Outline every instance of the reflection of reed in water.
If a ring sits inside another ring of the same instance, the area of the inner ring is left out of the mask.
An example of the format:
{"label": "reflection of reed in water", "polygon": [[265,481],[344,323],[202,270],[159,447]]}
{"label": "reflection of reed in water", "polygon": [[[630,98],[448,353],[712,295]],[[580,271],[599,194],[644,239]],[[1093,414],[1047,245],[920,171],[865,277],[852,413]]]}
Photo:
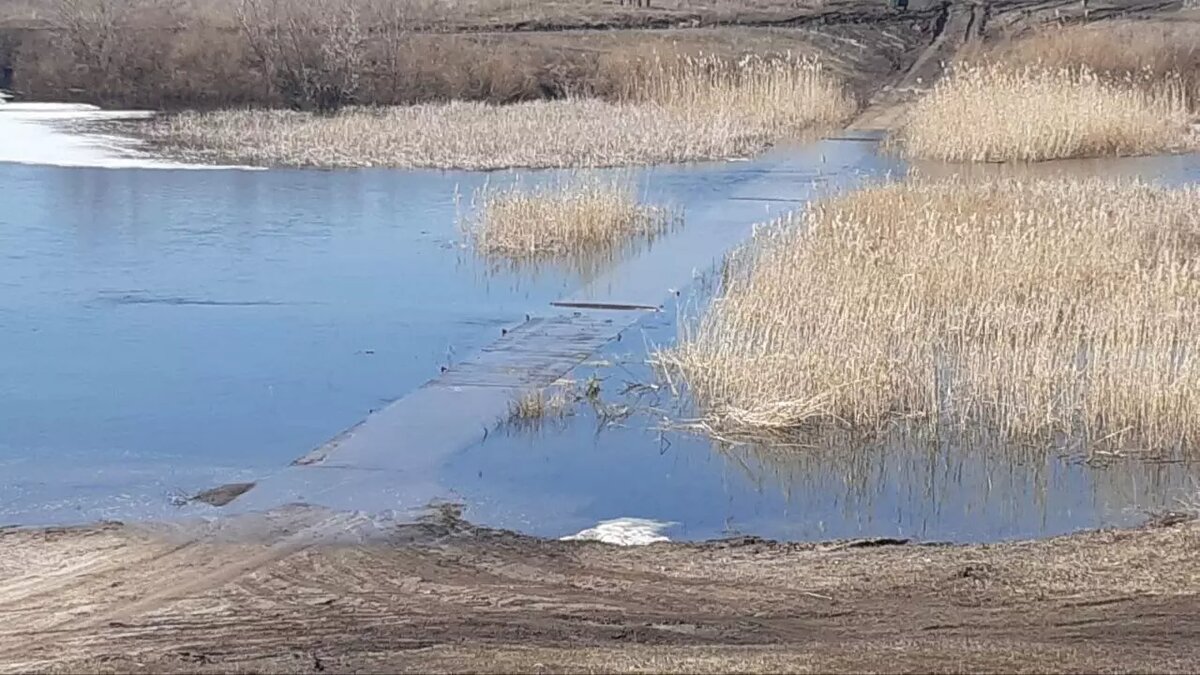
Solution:
{"label": "reflection of reed in water", "polygon": [[1033,446],[1015,446],[996,433],[981,429],[941,429],[898,425],[870,437],[847,431],[831,431],[809,439],[804,447],[781,448],[778,444],[716,442],[716,449],[733,469],[762,490],[779,490],[802,526],[824,530],[819,521],[836,512],[843,523],[857,523],[865,529],[878,517],[889,530],[920,536],[926,532],[955,533],[964,539],[983,539],[1141,521],[1150,512],[1176,509],[1194,490],[1200,471],[1196,464],[1121,459],[1112,464],[1096,465]]}
{"label": "reflection of reed in water", "polygon": [[951,163],[923,160],[909,161],[909,176],[917,176],[929,180],[952,180],[976,181],[1000,179],[1098,179],[1131,181],[1154,175],[1159,183],[1186,183],[1200,171],[1200,153],[1075,159],[1033,163]]}

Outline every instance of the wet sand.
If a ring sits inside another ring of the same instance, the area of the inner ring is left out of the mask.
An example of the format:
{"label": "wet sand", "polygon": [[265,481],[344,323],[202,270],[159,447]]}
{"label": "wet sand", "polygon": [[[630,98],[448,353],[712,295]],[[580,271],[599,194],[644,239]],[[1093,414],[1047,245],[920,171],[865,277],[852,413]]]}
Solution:
{"label": "wet sand", "polygon": [[696,544],[661,543],[631,549],[596,543],[551,541],[473,527],[447,511],[418,524],[392,525],[298,506],[260,517],[168,526],[109,525],[0,533],[0,616],[0,671],[211,672],[387,671],[584,672],[680,670],[701,672],[758,671],[1191,671],[1200,657],[1200,612],[1196,612],[1200,573],[1200,524],[1170,519],[1137,530],[1094,532],[1040,541],[983,546],[920,546],[882,539],[792,545],[747,538]]}

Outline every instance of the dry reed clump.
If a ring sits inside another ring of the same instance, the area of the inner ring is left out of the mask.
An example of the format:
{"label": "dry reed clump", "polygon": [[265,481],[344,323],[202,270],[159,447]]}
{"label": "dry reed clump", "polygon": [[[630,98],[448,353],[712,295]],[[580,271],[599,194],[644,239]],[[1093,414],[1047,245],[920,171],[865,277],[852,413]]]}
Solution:
{"label": "dry reed clump", "polygon": [[1191,117],[1179,79],[1148,84],[1107,78],[1087,69],[1014,68],[999,63],[959,66],[916,103],[894,139],[904,154],[916,158],[950,161],[1039,161],[1055,159],[1148,154],[1181,149],[1196,142],[1190,126]]}
{"label": "dry reed clump", "polygon": [[630,181],[623,178],[604,178],[593,176],[577,176],[528,189],[518,184],[508,188],[485,187],[476,193],[473,211],[462,220],[461,226],[472,240],[477,251],[488,257],[497,257],[520,264],[562,259],[572,260],[586,269],[590,262],[602,263],[630,245],[652,241],[678,219],[669,209],[641,204]]}
{"label": "dry reed clump", "polygon": [[723,288],[704,314],[686,327],[678,345],[655,356],[667,375],[681,376],[713,433],[776,432],[791,434],[837,427],[872,433],[898,421],[964,430],[987,429],[997,437],[1021,442],[1118,446],[1122,449],[1194,448],[1200,439],[1200,366],[1195,349],[1200,342],[1200,190],[1087,180],[1026,181],[1003,180],[968,183],[953,181],[891,184],[833,198],[764,230],[727,262]]}
{"label": "dry reed clump", "polygon": [[680,57],[672,59],[655,58],[640,76],[631,77],[625,90],[617,94],[623,100],[654,103],[679,116],[723,117],[772,140],[800,137],[815,126],[828,127],[842,122],[855,112],[857,106],[840,81],[829,75],[819,60],[809,57],[779,56],[745,56],[735,61],[716,57]]}
{"label": "dry reed clump", "polygon": [[855,109],[852,101],[817,62],[809,60],[771,61],[744,60],[721,70],[703,60],[686,61],[630,90],[629,100],[615,103],[591,99],[576,99],[503,105],[458,102],[386,108],[352,108],[332,115],[256,110],[186,113],[161,119],[147,126],[148,136],[176,154],[189,158],[243,163],[346,167],[381,166],[428,168],[496,169],[514,167],[598,167],[681,162],[748,156],[774,143],[842,120]]}
{"label": "dry reed clump", "polygon": [[1107,78],[1151,84],[1180,80],[1191,108],[1196,109],[1200,104],[1200,24],[1179,22],[1137,20],[1133,21],[1107,21],[1099,23],[1068,26],[1051,26],[1024,37],[989,44],[981,48],[968,49],[959,59],[971,63],[998,62],[1013,67],[1031,67],[1045,69],[1087,69]]}
{"label": "dry reed clump", "polygon": [[549,393],[539,389],[534,391],[527,392],[509,402],[509,422],[530,422],[548,418],[565,416],[572,401],[565,391],[559,390]]}
{"label": "dry reed clump", "polygon": [[561,421],[573,413],[573,406],[580,400],[569,385],[557,385],[547,390],[539,389],[523,392],[509,402],[507,419],[501,421],[512,429],[520,431],[537,431],[547,423]]}

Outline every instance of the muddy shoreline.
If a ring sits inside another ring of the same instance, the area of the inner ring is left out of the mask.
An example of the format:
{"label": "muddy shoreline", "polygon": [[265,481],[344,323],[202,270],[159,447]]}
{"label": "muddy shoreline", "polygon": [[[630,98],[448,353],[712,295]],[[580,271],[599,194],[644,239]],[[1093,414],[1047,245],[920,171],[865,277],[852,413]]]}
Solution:
{"label": "muddy shoreline", "polygon": [[0,632],[0,671],[113,672],[521,671],[578,672],[650,670],[929,671],[1189,671],[1200,657],[1200,615],[1197,611],[1199,524],[1181,516],[1133,530],[1091,532],[1039,541],[980,546],[929,546],[882,540],[789,544],[748,537],[695,544],[666,543],[634,548],[545,540],[471,526],[447,510],[418,524],[394,525],[294,506],[262,516],[168,526],[104,524],[78,528],[0,532],[0,608],[6,620]]}

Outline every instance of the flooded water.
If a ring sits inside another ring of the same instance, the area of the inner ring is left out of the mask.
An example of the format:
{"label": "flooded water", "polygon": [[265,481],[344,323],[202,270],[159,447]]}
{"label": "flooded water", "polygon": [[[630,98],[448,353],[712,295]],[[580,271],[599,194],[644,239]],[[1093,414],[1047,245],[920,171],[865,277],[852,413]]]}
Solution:
{"label": "flooded water", "polygon": [[664,532],[672,538],[699,539],[745,534],[788,540],[891,536],[928,540],[983,541],[1044,536],[1095,527],[1136,525],[1150,513],[1175,510],[1200,490],[1200,465],[1123,460],[1104,465],[1087,464],[1078,456],[1023,452],[995,445],[968,445],[898,437],[870,443],[833,441],[818,448],[723,446],[701,435],[675,430],[671,422],[685,416],[666,389],[647,389],[640,384],[661,385],[646,364],[646,345],[669,345],[675,336],[675,312],[668,311],[642,322],[571,375],[574,382],[601,381],[601,403],[577,403],[564,420],[549,420],[535,428],[503,427],[480,444],[465,449],[444,464],[443,484],[456,486],[461,501],[472,506],[472,518],[490,525],[553,536],[626,515],[675,524]]}
{"label": "flooded water", "polygon": [[[717,447],[702,437],[658,431],[663,392],[619,393],[628,383],[650,383],[645,345],[672,340],[675,313],[602,312],[596,336],[622,335],[573,373],[603,378],[604,400],[640,411],[611,424],[589,406],[533,432],[506,430],[474,404],[504,407],[508,390],[482,387],[487,399],[448,395],[428,419],[462,420],[470,434],[438,433],[375,447],[346,472],[283,468],[368,415],[461,363],[527,318],[573,315],[551,302],[659,304],[703,274],[757,222],[798,206],[814,194],[905,171],[866,142],[847,141],[779,151],[752,162],[657,168],[634,175],[650,199],[684,207],[686,226],[586,280],[566,270],[498,270],[463,247],[455,216],[474,188],[511,175],[396,171],[207,171],[0,166],[0,524],[36,524],[218,512],[204,507],[177,508],[178,497],[231,481],[261,481],[239,504],[248,509],[299,500],[372,510],[405,510],[435,499],[462,501],[472,521],[558,537],[615,517],[677,522],[665,533],[672,538],[705,538],[737,532],[796,539],[898,534],[933,539],[986,540],[1135,522],[1195,489],[1193,467],[1180,464],[1090,466],[1068,457],[1026,462],[991,455],[909,444],[822,453],[782,453]],[[1193,156],[1138,165],[1137,175],[1174,182],[1200,182],[1200,160]]]}
{"label": "flooded water", "polygon": [[569,289],[567,278],[548,273],[535,281],[489,274],[460,249],[454,222],[454,187],[479,181],[471,176],[382,172],[228,171],[221,172],[76,169],[0,165],[0,257],[0,520],[32,521],[80,516],[115,516],[128,512],[113,493],[125,494],[137,504],[161,502],[165,493],[272,471],[495,338],[501,326]]}

